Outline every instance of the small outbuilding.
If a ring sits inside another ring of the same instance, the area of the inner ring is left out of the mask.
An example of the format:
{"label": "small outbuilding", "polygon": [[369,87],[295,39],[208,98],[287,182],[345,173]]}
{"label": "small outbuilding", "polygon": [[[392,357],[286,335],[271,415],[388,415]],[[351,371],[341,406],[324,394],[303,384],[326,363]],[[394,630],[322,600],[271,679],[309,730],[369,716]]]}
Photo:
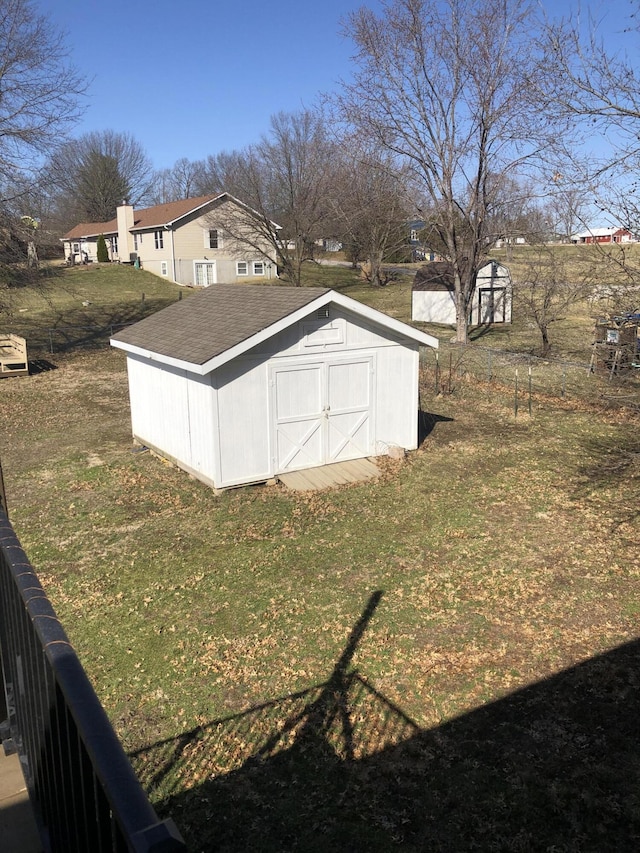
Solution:
{"label": "small outbuilding", "polygon": [[133,438],[217,489],[264,481],[283,473],[352,459],[385,454],[391,446],[414,450],[418,443],[418,378],[420,346],[438,347],[437,339],[337,292],[325,289],[232,285],[216,285],[183,300],[117,333],[110,342],[127,353]]}
{"label": "small outbuilding", "polygon": [[[449,261],[428,263],[419,269],[415,277],[412,289],[412,321],[423,322],[452,325],[456,324],[456,313],[453,266]],[[490,260],[481,267],[477,273],[475,286],[470,303],[469,324],[478,325],[511,322],[512,300],[512,283],[510,273],[507,267],[494,260]]]}

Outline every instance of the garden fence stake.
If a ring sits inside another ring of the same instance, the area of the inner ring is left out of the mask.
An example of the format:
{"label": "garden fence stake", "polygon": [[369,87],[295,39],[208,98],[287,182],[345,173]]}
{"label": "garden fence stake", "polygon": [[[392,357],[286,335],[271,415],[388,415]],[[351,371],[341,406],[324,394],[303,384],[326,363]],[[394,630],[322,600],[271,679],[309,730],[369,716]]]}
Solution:
{"label": "garden fence stake", "polygon": [[515,372],[515,387],[514,410],[514,417],[517,417],[518,411],[518,370],[516,367]]}
{"label": "garden fence stake", "polygon": [[528,371],[528,412],[531,417],[532,411],[532,375],[531,366],[529,366]]}

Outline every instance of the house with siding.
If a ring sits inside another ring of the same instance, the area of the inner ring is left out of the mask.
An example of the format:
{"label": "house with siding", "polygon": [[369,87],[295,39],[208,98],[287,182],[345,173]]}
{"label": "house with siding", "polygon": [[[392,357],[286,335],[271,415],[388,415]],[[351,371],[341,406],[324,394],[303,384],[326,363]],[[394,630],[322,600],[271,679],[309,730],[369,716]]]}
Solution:
{"label": "house with siding", "polygon": [[330,289],[248,285],[217,285],[178,302],[115,334],[110,344],[126,352],[133,438],[206,483],[219,489],[267,480],[288,472],[387,453],[391,447],[412,450],[418,446],[419,397],[418,393],[419,347],[438,347],[438,339]]}
{"label": "house with siding", "polygon": [[[176,201],[138,210],[128,203],[118,206],[116,218],[108,222],[78,224],[61,238],[67,263],[97,262],[97,242],[100,235],[104,236],[111,262],[136,263],[148,271],[182,285],[207,286],[212,284],[241,282],[253,277],[267,280],[277,278],[277,263],[273,251],[257,232],[251,234],[251,208],[228,193]],[[237,221],[241,221],[248,240],[238,240],[225,228],[233,224],[233,234],[238,234]]]}

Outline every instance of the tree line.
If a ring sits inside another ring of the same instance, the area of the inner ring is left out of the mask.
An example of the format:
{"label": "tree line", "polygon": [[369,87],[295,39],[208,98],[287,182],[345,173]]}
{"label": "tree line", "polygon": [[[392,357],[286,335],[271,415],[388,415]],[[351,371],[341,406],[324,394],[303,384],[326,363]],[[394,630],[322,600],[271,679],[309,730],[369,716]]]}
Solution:
{"label": "tree line", "polygon": [[[247,205],[228,226],[233,238],[266,243],[277,257],[283,277],[299,285],[304,265],[313,259],[317,241],[327,237],[342,243],[350,260],[361,264],[373,286],[386,283],[383,262],[407,250],[408,222],[420,223],[423,242],[451,263],[454,275],[458,341],[467,341],[469,306],[477,271],[495,245],[522,237],[541,246],[550,239],[565,240],[583,227],[594,210],[635,232],[637,227],[640,91],[637,67],[624,53],[609,54],[600,37],[598,22],[576,12],[553,20],[527,0],[387,0],[378,13],[364,6],[343,18],[342,31],[354,46],[353,75],[316,108],[276,114],[257,142],[240,150],[217,152],[198,162],[179,157],[171,168],[156,171],[135,136],[108,130],[71,137],[87,87],[68,59],[63,39],[30,0],[0,0],[0,206],[5,261],[13,251],[33,262],[36,232],[58,236],[79,222],[109,221],[124,198],[137,207],[228,191]],[[531,286],[550,278],[561,287],[563,271],[542,262],[531,273]],[[618,40],[637,35],[637,20],[631,13]]]}

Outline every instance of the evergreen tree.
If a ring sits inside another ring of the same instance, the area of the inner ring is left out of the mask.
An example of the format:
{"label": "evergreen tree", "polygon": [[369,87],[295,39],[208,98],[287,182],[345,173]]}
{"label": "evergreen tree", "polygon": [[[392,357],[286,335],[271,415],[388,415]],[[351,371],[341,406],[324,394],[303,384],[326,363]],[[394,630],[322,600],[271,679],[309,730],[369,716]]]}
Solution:
{"label": "evergreen tree", "polygon": [[109,261],[109,256],[105,238],[102,234],[98,236],[97,245],[97,258],[98,262],[103,263]]}

